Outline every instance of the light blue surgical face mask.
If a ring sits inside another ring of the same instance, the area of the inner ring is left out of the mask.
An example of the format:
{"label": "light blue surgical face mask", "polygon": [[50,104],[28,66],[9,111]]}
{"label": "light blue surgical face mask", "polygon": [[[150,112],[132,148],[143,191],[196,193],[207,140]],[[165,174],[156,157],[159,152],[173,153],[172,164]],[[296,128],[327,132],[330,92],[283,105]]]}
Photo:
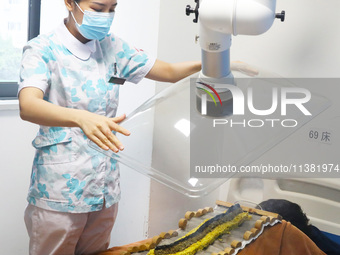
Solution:
{"label": "light blue surgical face mask", "polygon": [[90,11],[87,10],[83,11],[77,3],[78,2],[74,2],[81,11],[82,11],[84,15],[83,16],[82,23],[80,26],[77,22],[72,12],[71,13],[72,16],[76,24],[77,28],[81,35],[87,39],[92,40],[96,40],[94,39],[100,40],[104,38],[108,33],[112,24],[115,12],[105,13]]}

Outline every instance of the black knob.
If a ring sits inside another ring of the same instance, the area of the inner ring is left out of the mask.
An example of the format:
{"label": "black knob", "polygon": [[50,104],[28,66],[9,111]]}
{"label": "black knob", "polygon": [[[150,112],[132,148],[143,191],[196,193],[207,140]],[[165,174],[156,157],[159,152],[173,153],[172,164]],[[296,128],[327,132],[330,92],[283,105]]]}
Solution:
{"label": "black knob", "polygon": [[283,11],[285,10],[281,11],[281,13],[276,13],[276,16],[274,16],[282,21],[280,22],[284,22],[285,18],[285,11]]}
{"label": "black knob", "polygon": [[186,6],[186,15],[188,16],[193,13],[195,14],[195,20],[194,18],[193,22],[196,23],[198,22],[199,10],[198,12],[199,6],[199,0],[195,0],[196,5],[195,8],[193,8],[189,5]]}
{"label": "black knob", "polygon": [[186,8],[186,15],[189,16],[190,14],[195,12],[195,8],[194,10],[190,5],[187,5]]}

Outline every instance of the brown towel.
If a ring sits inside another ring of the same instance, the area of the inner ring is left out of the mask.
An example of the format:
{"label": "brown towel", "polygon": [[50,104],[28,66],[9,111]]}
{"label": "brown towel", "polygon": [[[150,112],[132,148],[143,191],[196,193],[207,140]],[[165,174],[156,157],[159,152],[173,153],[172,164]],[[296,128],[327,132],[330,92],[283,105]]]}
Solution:
{"label": "brown towel", "polygon": [[325,255],[325,253],[320,250],[312,240],[301,231],[294,226],[289,222],[283,220],[281,224],[279,223],[270,228],[266,228],[259,238],[258,238],[252,243],[246,246],[243,250],[238,253],[238,255]]}

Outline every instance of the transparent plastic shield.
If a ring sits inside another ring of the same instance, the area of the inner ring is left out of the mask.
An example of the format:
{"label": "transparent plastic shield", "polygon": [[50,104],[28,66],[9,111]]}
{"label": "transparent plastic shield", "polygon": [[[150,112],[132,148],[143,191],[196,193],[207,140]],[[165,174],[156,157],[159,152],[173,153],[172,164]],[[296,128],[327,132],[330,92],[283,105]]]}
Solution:
{"label": "transparent plastic shield", "polygon": [[[266,121],[267,116],[254,116],[245,114],[236,116],[230,115],[225,117],[224,121],[230,123],[231,117],[235,123],[242,123],[247,117],[247,128],[240,124],[233,127],[222,126],[217,130],[204,126],[212,123],[212,117],[202,115],[197,105],[196,90],[195,85],[198,73],[173,85],[148,100],[129,115],[120,125],[132,132],[128,138],[118,134],[119,139],[124,143],[127,139],[134,139],[140,146],[125,147],[124,151],[117,153],[103,150],[93,143],[89,142],[91,147],[137,171],[181,193],[191,197],[199,197],[207,194],[218,187],[235,174],[234,172],[224,172],[220,175],[195,174],[195,166],[219,162],[237,167],[249,164],[327,108],[330,104],[328,100],[314,94],[306,106],[313,115],[309,116],[302,113],[300,109],[291,107],[284,119],[293,119],[297,121],[297,125],[293,128],[287,128],[277,121]],[[238,88],[246,95],[249,88],[254,88],[257,109],[268,109],[272,104],[273,87],[279,89],[286,87],[295,87],[291,80],[284,79],[274,74],[262,71],[252,66],[238,64],[238,70],[233,71]],[[153,136],[151,156],[145,156],[143,144],[150,142],[144,135],[152,130]],[[278,111],[271,115],[270,119],[282,119],[282,112]],[[257,128],[251,127],[262,123],[265,125]],[[249,118],[253,120],[250,126],[248,122]],[[293,124],[287,121],[284,125]],[[281,124],[273,128],[273,124]]]}

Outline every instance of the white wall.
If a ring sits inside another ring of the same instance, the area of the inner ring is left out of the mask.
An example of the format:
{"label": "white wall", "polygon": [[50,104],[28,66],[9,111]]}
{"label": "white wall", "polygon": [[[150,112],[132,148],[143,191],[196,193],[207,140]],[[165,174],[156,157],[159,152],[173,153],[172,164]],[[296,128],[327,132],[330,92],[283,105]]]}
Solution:
{"label": "white wall", "polygon": [[1,182],[0,189],[0,197],[2,202],[0,206],[0,245],[3,254],[27,254],[28,240],[23,218],[24,212],[26,205],[26,199],[30,177],[31,165],[33,161],[34,150],[32,148],[31,143],[37,131],[37,126],[23,121],[19,118],[17,110],[4,110],[0,112],[0,139],[1,143],[0,150],[0,178]]}
{"label": "white wall", "polygon": [[339,77],[340,53],[339,43],[340,41],[340,19],[337,13],[340,7],[340,2],[336,0],[329,0],[325,1],[317,0],[277,0],[277,12],[286,11],[286,19],[283,23],[279,20],[275,21],[271,29],[263,35],[251,37],[252,36],[239,36],[233,37],[231,52],[231,56],[232,60],[240,60],[279,74],[287,78],[294,77]]}

